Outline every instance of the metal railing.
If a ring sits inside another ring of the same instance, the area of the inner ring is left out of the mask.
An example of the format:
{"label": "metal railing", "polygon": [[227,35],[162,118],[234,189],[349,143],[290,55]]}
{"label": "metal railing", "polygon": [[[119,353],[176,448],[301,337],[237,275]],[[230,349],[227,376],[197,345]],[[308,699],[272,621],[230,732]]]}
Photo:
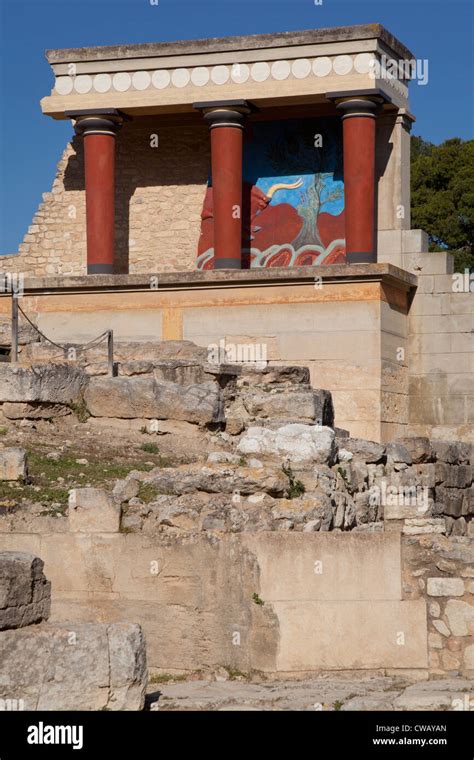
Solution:
{"label": "metal railing", "polygon": [[113,330],[109,329],[100,334],[98,337],[85,344],[76,344],[63,346],[47,337],[32,321],[19,305],[18,300],[18,296],[14,291],[12,294],[12,313],[11,317],[12,325],[11,354],[11,362],[14,363],[18,362],[19,348],[19,315],[21,314],[33,329],[40,335],[43,340],[61,350],[63,354],[49,357],[51,360],[62,359],[67,359],[71,361],[70,353],[72,348],[74,352],[74,358],[79,354],[96,347],[106,340],[108,352],[107,356],[108,368],[108,374],[114,377],[114,353]]}

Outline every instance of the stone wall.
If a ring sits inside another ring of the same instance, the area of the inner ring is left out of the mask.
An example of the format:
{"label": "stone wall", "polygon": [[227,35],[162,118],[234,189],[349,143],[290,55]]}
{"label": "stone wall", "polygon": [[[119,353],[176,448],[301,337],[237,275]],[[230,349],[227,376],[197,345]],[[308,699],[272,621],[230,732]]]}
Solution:
{"label": "stone wall", "polygon": [[91,487],[71,490],[67,513],[51,514],[35,508],[8,511],[0,517],[0,548],[32,551],[43,557],[53,584],[53,614],[57,620],[137,620],[147,634],[151,667],[169,672],[232,666],[245,671],[298,674],[326,670],[378,670],[436,675],[441,672],[472,674],[472,589],[474,492],[471,443],[430,442],[427,438],[404,438],[386,445],[353,437],[331,427],[333,411],[329,393],[310,388],[308,370],[298,367],[213,366],[203,361],[203,349],[181,342],[168,350],[188,352],[181,360],[160,358],[123,362],[119,377],[106,378],[104,365],[94,362],[83,369],[51,364],[33,368],[0,366],[0,394],[10,418],[33,417],[43,408],[50,417],[52,400],[65,407],[81,398],[95,420],[113,426],[119,419],[147,424],[156,434],[164,420],[167,433],[182,435],[180,424],[215,430],[220,446],[191,463],[131,472],[108,493]]}
{"label": "stone wall", "polygon": [[[206,350],[211,346],[265,353],[264,360],[273,365],[299,365],[309,368],[313,386],[330,389],[333,396],[337,426],[350,430],[353,436],[385,441],[402,434],[408,420],[408,395],[407,319],[409,291],[417,280],[384,264],[322,267],[306,267],[296,270],[266,269],[219,275],[211,272],[160,275],[158,289],[150,288],[150,278],[143,275],[106,277],[94,282],[94,289],[87,278],[58,278],[47,287],[46,279],[26,288],[20,303],[25,312],[49,338],[60,344],[86,343],[108,328],[113,329],[116,350],[130,348],[130,359],[137,355],[136,344],[143,344],[143,359],[151,344],[160,340],[191,340]],[[9,341],[10,299],[0,297],[0,308],[5,326],[3,344]],[[31,355],[39,362],[58,354],[58,350],[46,351],[43,344],[32,344]],[[104,342],[96,355],[105,358],[107,346]],[[396,352],[400,350],[405,352],[401,361]]]}
{"label": "stone wall", "polygon": [[[444,440],[474,440],[474,284],[468,273],[453,274],[453,256],[443,252],[428,253],[428,236],[420,230],[381,233],[384,247],[379,248],[379,260],[388,261],[418,276],[418,285],[408,312],[408,321],[402,326],[406,343],[392,345],[390,358],[392,364],[406,367],[407,371],[404,381],[407,393],[405,415],[407,433],[415,435],[426,435]],[[400,345],[407,347],[403,358],[397,358],[394,349]],[[386,377],[391,380],[391,371],[386,371]]]}
{"label": "stone wall", "polygon": [[[125,126],[117,138],[116,167],[116,252],[119,272],[182,271],[195,269],[202,206],[207,183],[210,160],[208,130],[206,126],[158,127],[151,122],[145,128],[137,121]],[[82,140],[74,137],[66,148],[59,162],[51,191],[43,194],[43,199],[19,248],[19,256],[6,256],[1,258],[3,271],[21,272],[25,275],[78,275],[86,273],[86,234],[83,150]],[[151,147],[153,135],[158,135],[158,147]]]}
{"label": "stone wall", "polygon": [[445,674],[473,676],[472,648],[474,628],[472,582],[473,551],[466,538],[449,538],[434,535],[409,537],[393,531],[380,533],[248,532],[236,534],[210,531],[200,536],[175,529],[174,534],[148,535],[130,529],[114,532],[103,524],[103,512],[93,524],[56,517],[54,530],[42,528],[39,521],[23,521],[22,530],[8,531],[0,517],[0,548],[15,546],[42,552],[53,584],[52,618],[56,626],[67,619],[67,630],[82,630],[76,624],[91,620],[111,623],[126,619],[138,620],[146,633],[149,667],[167,673],[232,667],[243,672],[261,671],[271,675],[297,675],[334,670],[396,673],[422,676]]}
{"label": "stone wall", "polygon": [[44,563],[39,557],[27,552],[13,551],[0,551],[0,659],[2,667],[0,686],[1,709],[40,710],[137,710],[143,709],[147,679],[145,640],[140,626],[126,623],[115,624],[64,622],[57,624],[48,623],[51,603],[51,583],[47,581],[43,572]]}
{"label": "stone wall", "polygon": [[433,675],[439,675],[446,672],[472,672],[474,667],[474,564],[472,539],[448,539],[436,534],[406,538],[403,544],[404,592],[407,599],[423,599],[426,603],[428,615],[428,640],[429,668]]}

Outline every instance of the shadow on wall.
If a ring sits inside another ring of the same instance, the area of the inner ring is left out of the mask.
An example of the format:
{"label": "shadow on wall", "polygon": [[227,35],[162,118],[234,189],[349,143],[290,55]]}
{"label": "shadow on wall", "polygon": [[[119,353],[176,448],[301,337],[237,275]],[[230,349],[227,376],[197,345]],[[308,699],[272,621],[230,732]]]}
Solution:
{"label": "shadow on wall", "polygon": [[[154,192],[147,194],[146,200],[154,205],[156,199],[156,215],[143,219],[143,233],[150,223],[160,227],[160,204],[163,200],[162,191],[175,186],[202,185],[204,198],[210,162],[210,150],[207,126],[200,124],[180,127],[164,126],[155,121],[145,125],[135,122],[127,123],[116,137],[116,167],[115,222],[117,273],[124,274],[129,273],[130,255],[130,213],[132,204],[142,204],[145,200],[137,190],[141,188],[153,188]],[[72,143],[75,154],[69,157],[64,176],[65,191],[85,191],[83,140],[74,136]],[[167,200],[172,204],[177,204],[179,191]]]}
{"label": "shadow on wall", "polygon": [[[151,248],[158,245],[149,234],[151,230],[168,225],[173,216],[173,206],[180,204],[179,188],[192,185],[202,186],[202,200],[199,206],[201,212],[209,176],[210,162],[210,142],[207,126],[190,118],[188,124],[174,125],[162,119],[138,119],[124,125],[116,139],[116,176],[115,213],[117,273],[128,273],[130,266],[130,237],[136,235],[136,225],[141,225],[139,233]],[[75,154],[69,157],[64,176],[64,191],[84,191],[84,159],[82,138],[73,137],[72,144]],[[376,192],[375,207],[377,211],[377,182],[384,174],[393,149],[393,144],[379,133],[377,141],[376,182]],[[146,213],[134,215],[135,230],[130,229],[131,206],[146,203]],[[171,205],[161,217],[162,194],[168,187],[179,189],[166,199]],[[248,197],[244,206],[248,217],[251,204]],[[247,217],[244,221],[244,228],[251,228],[251,220]],[[140,188],[150,188],[145,196],[136,191]],[[301,123],[301,120],[289,120],[286,124]],[[253,174],[259,168],[251,162]],[[251,179],[255,185],[258,177],[252,175]],[[262,131],[262,123],[255,129]],[[312,208],[307,208],[310,216]],[[298,165],[294,170],[302,168]]]}
{"label": "shadow on wall", "polygon": [[376,143],[375,166],[375,188],[374,211],[374,226],[375,234],[374,238],[376,251],[376,255],[378,254],[377,245],[378,241],[378,237],[377,233],[379,228],[378,220],[379,210],[379,182],[384,177],[386,169],[389,164],[393,150],[393,144],[390,140],[391,133],[386,129],[376,128]]}

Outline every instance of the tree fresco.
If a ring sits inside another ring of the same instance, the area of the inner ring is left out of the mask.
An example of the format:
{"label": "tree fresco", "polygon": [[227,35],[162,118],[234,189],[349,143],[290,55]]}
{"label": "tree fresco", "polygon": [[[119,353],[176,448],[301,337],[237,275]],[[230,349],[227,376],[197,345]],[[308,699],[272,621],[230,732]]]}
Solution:
{"label": "tree fresco", "polygon": [[[342,174],[342,143],[339,119],[315,119],[256,122],[247,127],[244,144],[242,220],[243,267],[266,267],[341,263],[345,261],[344,220],[344,200]],[[198,256],[198,268],[210,269],[213,265],[213,237],[212,186],[209,185],[204,202]]]}

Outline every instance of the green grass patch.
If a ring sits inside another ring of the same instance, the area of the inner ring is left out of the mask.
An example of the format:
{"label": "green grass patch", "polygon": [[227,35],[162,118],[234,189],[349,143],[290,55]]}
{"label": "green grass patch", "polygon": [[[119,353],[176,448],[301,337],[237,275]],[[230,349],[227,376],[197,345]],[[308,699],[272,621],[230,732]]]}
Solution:
{"label": "green grass patch", "polygon": [[139,487],[138,498],[145,503],[149,503],[155,500],[159,495],[156,489],[152,484],[140,482]]}
{"label": "green grass patch", "polygon": [[230,681],[239,680],[246,680],[246,681],[250,680],[250,674],[246,673],[235,667],[231,666],[224,665],[223,668],[228,674]]}
{"label": "green grass patch", "polygon": [[70,409],[74,412],[77,418],[80,423],[86,423],[90,416],[91,416],[88,410],[84,399],[80,399],[77,403],[73,403],[69,404]]}
{"label": "green grass patch", "polygon": [[305,486],[301,480],[297,479],[295,475],[292,470],[291,465],[282,465],[282,471],[287,477],[289,481],[289,485],[285,496],[289,499],[297,498],[306,492]]}
{"label": "green grass patch", "polygon": [[140,445],[141,450],[147,453],[154,454],[159,454],[159,448],[157,444],[155,443],[150,442],[146,442]]}
{"label": "green grass patch", "polygon": [[188,676],[185,674],[165,674],[156,674],[149,677],[149,684],[165,684],[171,682],[182,682],[186,681]]}

